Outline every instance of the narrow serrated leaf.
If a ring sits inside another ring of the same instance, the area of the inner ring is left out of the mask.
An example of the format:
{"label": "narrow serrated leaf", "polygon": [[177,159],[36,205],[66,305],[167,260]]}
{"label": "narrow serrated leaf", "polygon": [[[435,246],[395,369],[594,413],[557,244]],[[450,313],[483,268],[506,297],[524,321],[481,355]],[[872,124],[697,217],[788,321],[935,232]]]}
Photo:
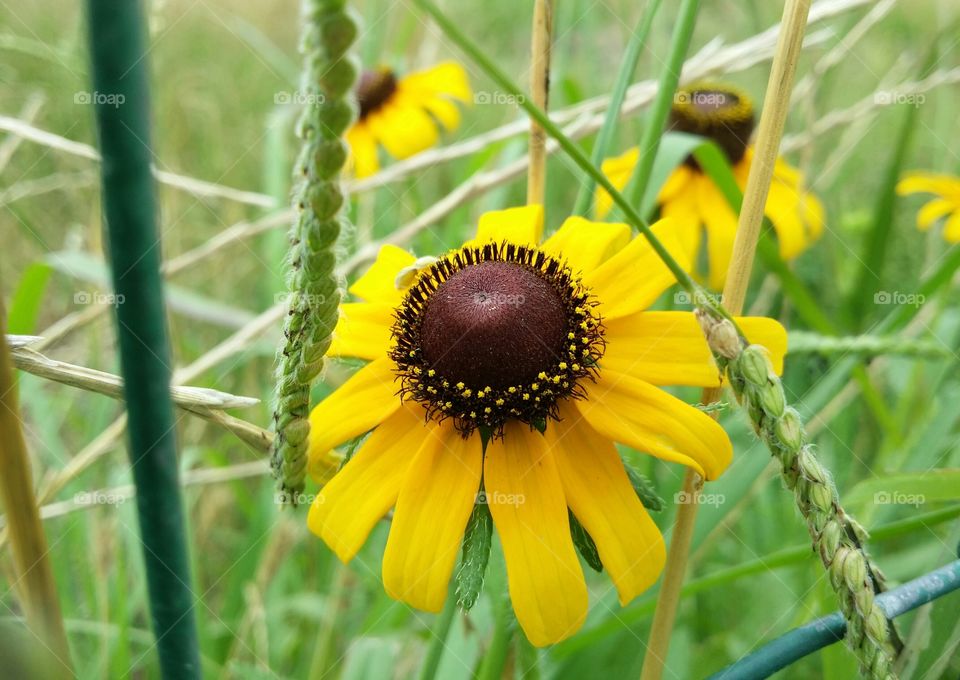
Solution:
{"label": "narrow serrated leaf", "polygon": [[603,572],[603,566],[595,543],[589,534],[572,513],[568,511],[569,515],[570,529],[572,538],[577,549],[588,565],[597,572]]}
{"label": "narrow serrated leaf", "polygon": [[628,463],[624,460],[624,465],[631,483],[637,495],[645,507],[649,510],[656,512],[662,511],[664,505],[664,501],[658,494],[652,482],[646,477],[637,471]]}
{"label": "narrow serrated leaf", "polygon": [[482,590],[491,548],[493,523],[487,504],[479,503],[474,506],[466,528],[463,542],[461,563],[456,575],[456,593],[457,603],[462,611],[469,611],[476,602]]}

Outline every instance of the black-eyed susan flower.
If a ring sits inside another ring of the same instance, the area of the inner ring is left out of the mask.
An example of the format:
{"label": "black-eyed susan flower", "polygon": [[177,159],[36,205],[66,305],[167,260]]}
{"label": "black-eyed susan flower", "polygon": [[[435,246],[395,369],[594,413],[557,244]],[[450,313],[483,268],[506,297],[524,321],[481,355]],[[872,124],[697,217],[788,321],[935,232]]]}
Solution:
{"label": "black-eyed susan flower", "polygon": [[922,207],[917,215],[917,227],[925,232],[940,219],[944,218],[943,238],[950,243],[960,242],[960,178],[939,174],[920,172],[910,172],[897,184],[897,192],[902,195],[916,193],[928,193],[937,196]]}
{"label": "black-eyed susan flower", "polygon": [[379,169],[378,146],[382,146],[390,156],[399,159],[407,158],[436,144],[439,137],[439,127],[453,131],[460,123],[460,114],[456,101],[467,103],[472,97],[467,75],[462,66],[454,62],[445,62],[428,69],[412,73],[402,78],[386,67],[362,72],[357,88],[359,115],[357,122],[347,131],[346,138],[352,152],[355,176],[362,177],[372,175]]}
{"label": "black-eyed susan flower", "polygon": [[[737,217],[719,189],[692,157],[673,171],[659,193],[658,200],[662,217],[682,217],[689,228],[682,237],[690,255],[695,261],[705,231],[708,270],[705,274],[708,285],[716,290],[722,288],[732,251],[737,225]],[[754,125],[753,106],[748,96],[740,90],[723,85],[702,83],[679,90],[674,98],[669,121],[669,129],[707,137],[716,143],[730,162],[734,176],[742,191],[745,187],[753,156],[749,141]],[[804,190],[802,175],[781,159],[777,160],[765,210],[777,234],[780,256],[787,260],[797,257],[819,237],[823,228],[823,207],[815,196]],[[602,170],[618,190],[626,186],[639,157],[639,151],[635,146],[620,156],[606,160],[602,165]],[[602,189],[596,195],[596,212],[601,218],[608,213],[612,205],[611,197]]]}
{"label": "black-eyed susan flower", "polygon": [[[468,519],[482,486],[505,556],[510,595],[518,621],[533,645],[546,645],[566,638],[581,626],[587,611],[587,590],[570,531],[568,508],[595,541],[602,562],[624,605],[657,580],[665,559],[663,539],[632,488],[614,443],[619,442],[662,459],[688,466],[714,480],[730,463],[733,448],[723,429],[703,412],[660,389],[667,385],[719,385],[721,378],[692,313],[644,311],[675,279],[642,236],[632,238],[628,225],[569,219],[541,245],[543,212],[539,205],[487,213],[481,217],[476,238],[435,260],[418,259],[395,246],[382,247],[375,263],[349,290],[362,301],[345,304],[329,353],[370,361],[311,412],[310,468],[323,474],[332,448],[372,430],[353,456],[324,488],[309,511],[308,526],[345,562],[353,558],[378,520],[395,507],[382,565],[382,577],[387,594],[417,608],[437,612],[443,605]],[[769,318],[744,318],[738,322],[751,340],[769,346],[776,366],[781,365],[786,343],[785,329]],[[652,227],[667,248],[685,261],[675,219],[665,220]]]}

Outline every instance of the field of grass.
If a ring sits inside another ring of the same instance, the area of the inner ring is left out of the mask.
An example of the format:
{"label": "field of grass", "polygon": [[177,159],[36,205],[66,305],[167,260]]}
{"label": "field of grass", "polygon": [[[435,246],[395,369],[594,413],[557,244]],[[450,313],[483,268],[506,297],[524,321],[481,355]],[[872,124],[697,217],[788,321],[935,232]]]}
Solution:
{"label": "field of grass", "polygon": [[[787,396],[808,422],[817,454],[834,476],[844,506],[875,536],[868,546],[892,588],[957,558],[960,535],[960,305],[960,279],[952,269],[929,294],[922,284],[954,254],[938,226],[923,234],[914,225],[922,197],[894,195],[894,184],[908,169],[960,175],[957,112],[960,108],[960,10],[949,0],[821,1],[831,16],[810,26],[784,140],[788,161],[800,168],[827,211],[823,237],[788,267],[789,289],[764,257],[756,265],[745,309],[780,319],[792,337],[784,377]],[[297,0],[257,3],[234,0],[158,0],[148,3],[153,147],[157,169],[214,184],[214,192],[185,189],[177,179],[158,185],[163,260],[176,265],[166,278],[174,366],[188,384],[261,400],[229,414],[269,429],[281,315],[268,316],[255,333],[242,332],[283,298],[291,168],[295,159],[300,17]],[[384,593],[379,571],[389,525],[383,521],[354,561],[345,566],[305,526],[306,509],[278,508],[264,452],[218,424],[179,409],[177,429],[204,676],[235,678],[417,678],[438,618],[394,601]],[[119,368],[100,209],[99,167],[78,144],[96,145],[83,3],[40,3],[6,0],[0,7],[0,284],[9,334],[49,337],[40,350],[46,357],[115,374]],[[120,400],[18,372],[21,414],[76,673],[80,678],[160,677],[149,608]],[[728,394],[719,420],[734,442],[735,460],[724,476],[706,487],[664,678],[704,678],[788,630],[839,608],[792,497],[741,409]],[[521,133],[367,186],[350,198],[351,231],[340,238],[341,263],[400,230],[416,255],[438,254],[471,237],[480,213],[525,203],[524,175],[474,191],[437,219],[420,218],[469,179],[506,167],[527,152],[527,136]],[[537,651],[510,622],[504,678],[638,677],[644,657],[658,586],[622,609],[606,576],[585,569],[592,605],[583,630],[558,645]],[[404,72],[454,58],[465,65],[477,98],[442,144],[452,145],[524,118],[521,110],[409,2],[362,0],[352,3],[365,21],[357,46],[365,65],[385,64]],[[626,44],[644,7],[624,0],[556,2],[550,109],[557,112],[612,91]],[[773,49],[724,52],[779,22],[783,2],[714,0],[702,3],[691,48],[702,74],[733,82],[762,103]],[[896,619],[907,648],[898,665],[902,678],[934,680],[960,676],[960,592]],[[444,11],[508,73],[526,86],[530,44],[528,3],[443,3]],[[438,678],[473,678],[500,629],[507,580],[496,541],[483,595],[469,615],[456,614],[440,662]],[[17,576],[5,531],[0,536],[0,657],[8,658],[24,638]],[[547,161],[546,224],[550,232],[570,213],[581,177],[569,160],[556,153]],[[667,502],[654,519],[669,540],[683,468],[624,451]],[[857,678],[856,659],[839,643],[798,662],[777,678]],[[679,3],[660,8],[634,79],[654,85],[662,70]],[[637,145],[648,108],[643,103],[617,126],[612,153]],[[335,360],[313,390],[317,402],[348,377],[356,364]],[[195,258],[195,251],[239,223],[254,225],[271,223]],[[690,309],[672,290],[657,305]],[[675,394],[697,404],[700,390],[683,387]],[[210,362],[206,354],[226,341],[229,349]],[[594,134],[577,141],[589,154]]]}

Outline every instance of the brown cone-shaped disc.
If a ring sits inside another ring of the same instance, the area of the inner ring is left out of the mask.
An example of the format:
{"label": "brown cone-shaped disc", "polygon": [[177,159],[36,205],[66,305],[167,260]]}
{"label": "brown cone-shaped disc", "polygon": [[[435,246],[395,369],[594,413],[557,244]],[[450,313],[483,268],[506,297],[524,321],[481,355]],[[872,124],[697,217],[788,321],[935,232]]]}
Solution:
{"label": "brown cone-shaped disc", "polygon": [[[746,96],[720,86],[703,86],[678,91],[669,118],[668,129],[708,137],[718,145],[733,165],[744,157],[754,126],[752,105]],[[686,162],[694,167],[699,167],[691,156]]]}
{"label": "brown cone-shaped disc", "polygon": [[376,70],[364,70],[361,75],[357,87],[357,97],[359,105],[359,116],[361,120],[374,111],[380,108],[394,93],[397,87],[397,81],[393,72],[388,69],[378,69]]}
{"label": "brown cone-shaped disc", "polygon": [[492,387],[496,389],[536,380],[541,372],[550,370],[561,359],[567,331],[564,303],[554,286],[529,268],[516,263],[489,261],[465,268],[446,280],[432,296],[424,311],[421,332],[424,363],[451,381],[458,381],[475,388]]}

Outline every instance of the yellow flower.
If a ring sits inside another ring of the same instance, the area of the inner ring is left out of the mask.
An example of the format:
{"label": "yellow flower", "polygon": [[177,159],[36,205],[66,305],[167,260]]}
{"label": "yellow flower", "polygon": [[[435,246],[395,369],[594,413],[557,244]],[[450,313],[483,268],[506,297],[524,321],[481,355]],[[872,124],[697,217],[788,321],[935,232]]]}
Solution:
{"label": "yellow flower", "polygon": [[[436,260],[417,260],[399,247],[383,246],[375,263],[349,290],[363,302],[345,303],[329,354],[367,359],[369,363],[312,410],[309,463],[326,461],[330,449],[372,430],[352,458],[323,489],[310,511],[307,525],[345,562],[354,557],[377,522],[395,506],[381,570],[388,595],[425,611],[441,610],[469,516],[482,486],[505,555],[509,589],[517,619],[532,643],[541,646],[567,638],[581,626],[587,611],[587,590],[569,530],[568,507],[592,537],[623,605],[655,583],[665,560],[663,538],[632,488],[614,442],[693,468],[707,479],[715,479],[731,462],[732,446],[724,430],[706,414],[659,388],[666,385],[718,386],[721,379],[692,312],[644,311],[675,279],[642,236],[631,238],[629,226],[570,218],[541,245],[543,208],[531,206],[483,214],[476,238]],[[777,322],[764,318],[738,320],[750,340],[769,347],[776,367],[782,366],[787,334]],[[684,261],[675,220],[664,220],[652,227],[666,247]],[[481,434],[490,437],[484,453]]]}
{"label": "yellow flower", "polygon": [[922,192],[939,196],[925,204],[917,214],[917,227],[925,232],[937,221],[944,217],[948,217],[944,225],[943,238],[950,243],[960,242],[960,178],[932,173],[918,172],[910,172],[897,184],[897,192],[902,195]]}
{"label": "yellow flower", "polygon": [[[718,290],[722,288],[732,251],[738,219],[720,190],[692,157],[674,170],[661,189],[658,199],[662,217],[682,217],[689,228],[681,236],[694,262],[701,245],[702,233],[706,231],[708,271],[706,279],[709,286]],[[702,83],[678,91],[671,110],[670,129],[708,137],[718,144],[732,165],[733,174],[741,190],[745,188],[753,157],[753,149],[748,144],[753,127],[753,111],[749,98],[740,91],[726,86]],[[800,173],[782,160],[777,159],[765,211],[777,234],[781,258],[790,260],[798,256],[821,235],[823,228],[823,208],[816,196],[805,191]],[[635,146],[618,157],[603,161],[602,170],[616,188],[621,191],[626,185],[640,156]],[[612,208],[612,200],[604,190],[598,190],[596,197],[596,214],[602,218]]]}
{"label": "yellow flower", "polygon": [[454,62],[445,62],[428,69],[412,73],[402,78],[397,78],[393,71],[383,68],[363,72],[357,87],[357,95],[360,107],[359,119],[345,134],[353,155],[354,170],[356,177],[364,177],[374,174],[379,168],[377,146],[381,144],[392,157],[399,159],[406,158],[437,144],[439,124],[447,130],[454,130],[460,123],[459,109],[453,101],[469,102],[472,96],[466,72],[461,65]]}

